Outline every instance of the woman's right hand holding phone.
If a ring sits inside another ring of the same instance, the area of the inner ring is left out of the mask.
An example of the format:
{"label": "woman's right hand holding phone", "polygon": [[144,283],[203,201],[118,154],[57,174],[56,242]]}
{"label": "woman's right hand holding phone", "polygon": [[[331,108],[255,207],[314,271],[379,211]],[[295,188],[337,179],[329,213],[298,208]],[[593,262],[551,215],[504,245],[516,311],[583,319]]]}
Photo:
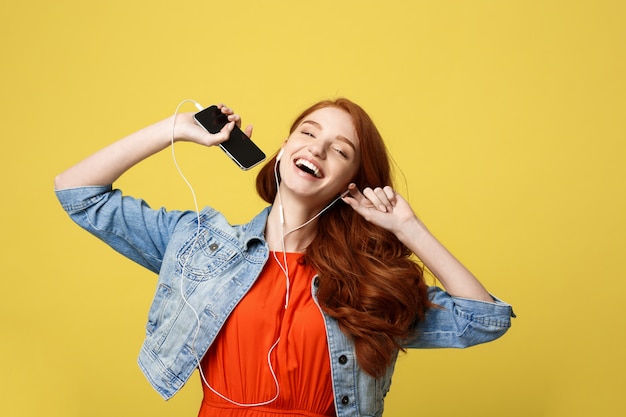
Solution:
{"label": "woman's right hand holding phone", "polygon": [[[207,132],[207,130],[200,126],[194,118],[194,113],[182,113],[177,115],[175,120],[174,141],[185,141],[192,142],[206,146],[213,146],[218,145],[228,139],[232,130],[235,125],[241,128],[241,117],[230,108],[222,104],[218,104],[217,106],[223,114],[227,115],[229,122],[219,132],[214,134]],[[244,133],[251,138],[253,128],[250,124],[246,128]]]}
{"label": "woman's right hand holding phone", "polygon": [[[172,116],[129,135],[96,152],[60,174],[55,179],[55,190],[75,187],[111,184],[130,168],[139,162],[156,153],[166,148],[174,141],[186,141],[208,146],[217,145],[227,140],[235,124],[240,125],[242,119],[227,106],[219,105],[220,110],[228,116],[229,122],[218,133],[210,134],[195,122],[193,113],[179,113],[176,117]],[[252,133],[252,126],[248,126],[245,131],[249,137]]]}

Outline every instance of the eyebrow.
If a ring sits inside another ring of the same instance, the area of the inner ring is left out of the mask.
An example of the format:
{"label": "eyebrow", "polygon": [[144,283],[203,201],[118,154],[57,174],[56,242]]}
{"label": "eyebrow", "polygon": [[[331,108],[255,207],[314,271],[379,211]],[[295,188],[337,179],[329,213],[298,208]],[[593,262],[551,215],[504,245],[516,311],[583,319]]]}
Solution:
{"label": "eyebrow", "polygon": [[[348,139],[344,136],[342,135],[338,135],[337,134],[336,139],[346,143],[356,152],[356,148],[354,144]],[[301,121],[301,125],[307,124],[311,124],[312,125],[320,130],[324,130],[321,124],[315,121],[307,119],[302,122]]]}

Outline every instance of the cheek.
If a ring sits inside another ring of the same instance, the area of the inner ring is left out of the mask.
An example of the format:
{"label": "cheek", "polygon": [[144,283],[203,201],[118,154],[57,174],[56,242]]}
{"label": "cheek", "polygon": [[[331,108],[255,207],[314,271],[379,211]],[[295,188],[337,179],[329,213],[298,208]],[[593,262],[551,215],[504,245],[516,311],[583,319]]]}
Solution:
{"label": "cheek", "polygon": [[359,167],[360,166],[349,165],[351,166],[347,167],[341,176],[342,182],[346,182],[346,185],[353,181],[357,175]]}
{"label": "cheek", "polygon": [[349,169],[349,173],[350,181],[354,180],[356,177],[360,169],[360,157],[357,157],[351,165]]}

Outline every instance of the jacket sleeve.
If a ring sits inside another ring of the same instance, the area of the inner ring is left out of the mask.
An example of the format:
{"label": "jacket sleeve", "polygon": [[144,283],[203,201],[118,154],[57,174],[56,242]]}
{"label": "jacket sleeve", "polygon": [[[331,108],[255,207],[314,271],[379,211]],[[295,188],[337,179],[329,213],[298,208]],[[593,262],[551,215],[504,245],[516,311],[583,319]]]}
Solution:
{"label": "jacket sleeve", "polygon": [[121,190],[113,190],[111,185],[106,186],[89,186],[54,191],[63,208],[74,222],[100,239],[117,251],[132,260],[152,271],[158,273],[170,237],[176,225],[186,213],[174,211],[170,212],[163,209],[153,210],[142,200],[122,195]]}
{"label": "jacket sleeve", "polygon": [[503,335],[511,325],[511,317],[515,317],[511,306],[494,297],[494,303],[457,297],[452,296],[438,287],[429,287],[429,298],[436,305],[428,310],[424,320],[418,324],[415,335],[404,346],[408,348],[463,348],[492,341]]}

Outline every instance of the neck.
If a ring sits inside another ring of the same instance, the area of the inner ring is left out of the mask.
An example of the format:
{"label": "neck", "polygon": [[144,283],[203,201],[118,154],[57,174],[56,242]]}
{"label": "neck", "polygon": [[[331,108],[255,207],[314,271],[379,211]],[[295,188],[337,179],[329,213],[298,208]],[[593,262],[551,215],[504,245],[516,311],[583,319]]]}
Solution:
{"label": "neck", "polygon": [[333,200],[322,206],[312,202],[313,198],[309,199],[303,199],[284,192],[276,195],[268,220],[266,227],[266,238],[272,250],[295,252],[303,252],[316,236],[319,216],[321,215],[341,198],[345,196],[347,192]]}
{"label": "neck", "polygon": [[307,223],[316,213],[309,215],[301,212],[296,215],[294,210],[283,210],[283,216],[284,222],[281,223],[280,206],[276,203],[272,208],[269,215],[266,227],[266,238],[271,250],[275,251],[298,252],[303,252],[315,237],[317,230],[317,218]]}

